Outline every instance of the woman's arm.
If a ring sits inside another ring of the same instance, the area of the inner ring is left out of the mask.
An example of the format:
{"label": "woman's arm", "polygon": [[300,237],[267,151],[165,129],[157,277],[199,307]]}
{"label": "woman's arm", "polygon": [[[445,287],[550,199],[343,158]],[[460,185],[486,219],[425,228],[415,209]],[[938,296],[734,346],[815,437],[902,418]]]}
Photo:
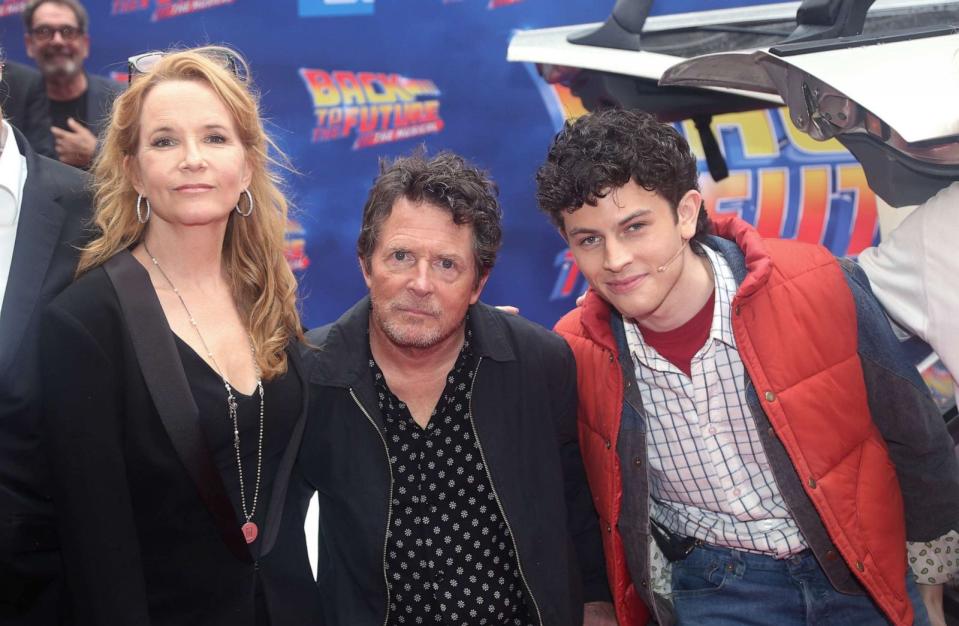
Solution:
{"label": "woman's arm", "polygon": [[52,473],[62,546],[66,583],[70,593],[77,623],[86,626],[149,626],[146,593],[121,437],[122,407],[120,400],[120,387],[127,365],[112,361],[99,342],[77,318],[55,304],[48,308],[42,321],[41,344],[41,370],[44,389],[43,438]]}

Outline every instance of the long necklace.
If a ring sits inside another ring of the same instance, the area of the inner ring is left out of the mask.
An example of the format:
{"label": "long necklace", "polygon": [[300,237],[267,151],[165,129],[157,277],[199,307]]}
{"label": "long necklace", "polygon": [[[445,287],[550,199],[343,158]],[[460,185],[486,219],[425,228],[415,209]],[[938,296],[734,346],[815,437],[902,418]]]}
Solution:
{"label": "long necklace", "polygon": [[257,454],[257,464],[255,485],[252,500],[252,506],[248,512],[246,500],[238,424],[237,405],[233,389],[208,346],[194,318],[179,291],[144,242],[143,246],[146,253],[179,300],[207,355],[226,388],[229,417],[233,428],[233,444],[235,449],[240,491],[241,509],[246,522],[240,527],[247,545],[256,540],[259,530],[253,519],[257,505],[261,479],[263,448],[264,414],[264,390],[261,377],[261,371],[256,361],[255,348],[251,336],[250,347],[256,373],[256,386],[260,401],[259,418],[259,432]]}

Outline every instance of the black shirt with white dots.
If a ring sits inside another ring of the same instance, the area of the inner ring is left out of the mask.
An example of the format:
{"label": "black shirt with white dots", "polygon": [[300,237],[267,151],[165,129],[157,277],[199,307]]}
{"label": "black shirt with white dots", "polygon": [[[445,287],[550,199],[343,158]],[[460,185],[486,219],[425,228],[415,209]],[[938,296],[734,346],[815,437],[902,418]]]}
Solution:
{"label": "black shirt with white dots", "polygon": [[391,525],[388,529],[386,563],[390,603],[390,624],[433,624],[474,626],[493,625],[529,626],[533,623],[510,532],[500,510],[472,428],[469,399],[477,362],[469,347],[468,323],[466,340],[426,428],[417,425],[406,405],[391,392],[375,360],[369,358],[380,410],[383,415],[393,477]]}

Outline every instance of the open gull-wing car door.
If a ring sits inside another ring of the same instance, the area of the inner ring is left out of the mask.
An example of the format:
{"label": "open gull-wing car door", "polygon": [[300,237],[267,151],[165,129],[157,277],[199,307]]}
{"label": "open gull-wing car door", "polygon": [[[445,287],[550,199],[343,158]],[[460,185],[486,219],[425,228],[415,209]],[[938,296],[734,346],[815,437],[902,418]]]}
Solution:
{"label": "open gull-wing car door", "polygon": [[[710,173],[699,180],[710,211],[737,213],[764,235],[820,243],[838,255],[854,255],[878,241],[876,194],[894,207],[920,203],[959,177],[959,0],[810,0],[668,15],[651,15],[652,0],[618,0],[606,22],[519,32],[510,41],[508,60],[525,63],[546,81],[536,81],[558,129],[553,101],[561,103],[566,117],[608,106],[644,109],[677,126]],[[907,346],[959,438],[952,379],[928,348],[912,341]],[[575,292],[577,270],[566,250],[557,257],[567,272],[557,285],[555,298]]]}
{"label": "open gull-wing car door", "polygon": [[[649,16],[653,0],[618,0],[606,22],[518,32],[512,37],[507,54],[509,61],[533,63],[546,82],[563,84],[590,110],[608,106],[639,108],[656,114],[662,121],[694,120],[698,128],[711,174],[716,181],[724,177],[725,169],[714,138],[708,133],[710,118],[715,115],[782,106],[782,95],[766,71],[756,72],[756,61],[744,58],[757,51],[784,59],[795,48],[810,50],[859,36],[861,41],[891,43],[890,36],[912,38],[929,29],[959,22],[959,1],[942,0],[810,0],[676,14]],[[879,194],[896,206],[926,194],[945,175],[934,158],[927,168],[916,154],[920,164],[912,168],[929,177],[929,183],[899,197],[885,191]],[[864,162],[864,166],[882,179],[889,176],[871,162],[877,160],[858,147],[862,137],[836,136]],[[874,65],[870,66],[881,79],[875,85],[876,90],[897,91],[892,74]],[[720,77],[710,75],[710,58],[729,54],[735,62],[725,63]],[[879,116],[889,127],[901,132],[895,125]],[[909,59],[900,59],[900,63],[908,67]],[[690,73],[673,73],[683,67]],[[669,71],[668,81],[659,81]]]}
{"label": "open gull-wing car door", "polygon": [[791,120],[801,130],[818,140],[836,138],[861,162],[871,188],[891,206],[916,205],[959,178],[959,113],[954,103],[959,102],[959,28],[950,25],[904,31],[880,36],[869,35],[803,43],[778,45],[762,50],[710,54],[684,61],[666,70],[660,82],[667,86],[734,88],[779,95],[789,108]]}
{"label": "open gull-wing car door", "polygon": [[[763,49],[706,54],[676,64],[664,72],[660,83],[667,88],[725,88],[779,95],[788,108],[790,122],[816,140],[836,139],[859,160],[871,190],[893,207],[920,204],[959,178],[959,39],[959,29],[954,3],[934,7],[938,25],[899,29],[887,33],[778,44]],[[928,351],[914,341],[907,345],[919,363],[919,368],[941,406],[954,439],[959,443],[959,425],[950,376],[932,354],[921,361],[920,357]],[[949,596],[947,614],[959,613],[959,599]]]}

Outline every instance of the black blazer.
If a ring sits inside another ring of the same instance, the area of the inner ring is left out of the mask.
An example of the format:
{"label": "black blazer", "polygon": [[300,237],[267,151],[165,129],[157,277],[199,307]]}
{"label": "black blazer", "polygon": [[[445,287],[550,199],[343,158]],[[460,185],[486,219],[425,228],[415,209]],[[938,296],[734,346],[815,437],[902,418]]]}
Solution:
{"label": "black blazer", "polygon": [[39,442],[40,386],[38,354],[40,312],[72,280],[78,256],[77,247],[86,240],[85,225],[91,206],[86,173],[36,154],[21,133],[14,129],[17,144],[25,158],[27,169],[12,264],[0,314],[0,624],[11,618],[15,624],[52,624],[58,608],[60,561],[48,477]]}
{"label": "black blazer", "polygon": [[139,626],[154,625],[254,626],[255,593],[258,583],[266,597],[271,626],[306,626],[317,623],[316,592],[307,556],[302,522],[309,499],[286,489],[305,421],[307,378],[295,349],[287,350],[303,384],[303,405],[276,476],[261,533],[261,556],[254,560],[242,536],[236,516],[201,430],[197,409],[168,324],[145,269],[125,250],[104,265],[87,273],[55,299],[44,314],[41,354],[45,384],[44,424],[54,478],[67,583],[80,625]]}
{"label": "black blazer", "polygon": [[43,79],[38,71],[25,65],[7,60],[3,65],[2,78],[0,82],[0,109],[7,120],[22,131],[33,148],[36,152],[52,158],[56,158],[49,114],[49,104]]}

